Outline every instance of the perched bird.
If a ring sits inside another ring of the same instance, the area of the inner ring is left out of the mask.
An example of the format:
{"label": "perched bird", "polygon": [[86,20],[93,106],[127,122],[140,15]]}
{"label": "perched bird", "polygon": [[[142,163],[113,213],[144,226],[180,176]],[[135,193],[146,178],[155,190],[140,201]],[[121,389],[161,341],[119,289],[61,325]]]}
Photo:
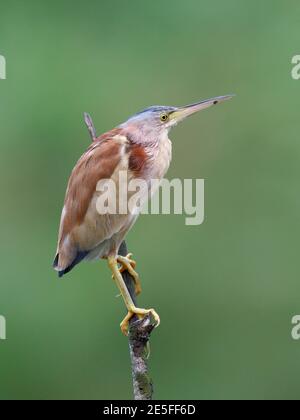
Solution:
{"label": "perched bird", "polygon": [[83,260],[106,259],[129,312],[121,324],[121,330],[126,334],[131,317],[135,315],[142,317],[151,312],[159,325],[159,315],[152,309],[142,309],[135,306],[127,289],[121,274],[122,270],[128,270],[135,280],[136,294],[141,291],[139,277],[135,270],[135,264],[130,253],[127,257],[117,255],[120,245],[139,215],[135,213],[98,214],[96,203],[100,193],[97,188],[98,182],[105,179],[113,180],[116,185],[116,195],[119,187],[118,175],[122,170],[127,173],[128,182],[133,179],[144,179],[149,186],[152,179],[162,179],[168,170],[171,159],[171,143],[168,137],[170,129],[190,115],[223,101],[230,99],[232,95],[214,98],[183,107],[161,106],[153,106],[139,112],[117,127],[95,139],[88,149],[81,157],[72,171],[67,188],[60,224],[57,250],[53,265],[60,277],[67,273]]}

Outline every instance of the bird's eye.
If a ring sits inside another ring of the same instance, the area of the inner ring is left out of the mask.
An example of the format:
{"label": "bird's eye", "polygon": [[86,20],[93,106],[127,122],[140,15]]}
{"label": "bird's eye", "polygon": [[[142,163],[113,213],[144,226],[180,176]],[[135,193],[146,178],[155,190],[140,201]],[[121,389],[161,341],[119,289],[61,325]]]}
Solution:
{"label": "bird's eye", "polygon": [[161,114],[160,119],[163,123],[164,122],[168,120],[168,115],[166,113],[162,113],[164,114]]}

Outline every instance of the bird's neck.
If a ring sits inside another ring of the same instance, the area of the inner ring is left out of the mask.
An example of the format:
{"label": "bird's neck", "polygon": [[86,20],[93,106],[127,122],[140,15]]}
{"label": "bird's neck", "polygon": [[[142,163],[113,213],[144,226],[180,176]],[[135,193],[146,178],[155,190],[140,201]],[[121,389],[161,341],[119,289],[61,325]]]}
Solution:
{"label": "bird's neck", "polygon": [[157,140],[153,145],[149,144],[150,145],[145,146],[145,150],[149,157],[149,163],[150,174],[151,178],[156,179],[162,179],[166,173],[169,167],[171,161],[172,155],[172,146],[171,142],[168,137],[168,132],[164,132],[166,133],[161,133]]}
{"label": "bird's neck", "polygon": [[129,163],[129,167],[133,173],[134,172],[137,177],[149,179],[161,179],[165,174],[169,167],[172,153],[172,147],[171,142],[168,137],[168,131],[161,132],[155,136],[151,133],[145,133],[137,132],[134,130],[129,130],[131,131],[121,133],[127,138],[128,143],[129,141],[128,149],[130,152]]}

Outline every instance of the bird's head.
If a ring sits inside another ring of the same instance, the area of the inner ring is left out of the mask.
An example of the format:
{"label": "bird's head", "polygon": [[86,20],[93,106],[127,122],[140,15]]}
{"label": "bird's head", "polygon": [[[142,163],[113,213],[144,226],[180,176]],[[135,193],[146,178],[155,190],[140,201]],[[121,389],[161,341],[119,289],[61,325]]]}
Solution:
{"label": "bird's head", "polygon": [[161,135],[165,134],[173,127],[186,118],[202,110],[230,99],[235,95],[228,95],[217,97],[181,107],[163,106],[152,106],[136,114],[130,118],[123,124],[120,126],[130,130],[134,133],[135,137],[140,137],[140,140],[152,140],[159,139]]}

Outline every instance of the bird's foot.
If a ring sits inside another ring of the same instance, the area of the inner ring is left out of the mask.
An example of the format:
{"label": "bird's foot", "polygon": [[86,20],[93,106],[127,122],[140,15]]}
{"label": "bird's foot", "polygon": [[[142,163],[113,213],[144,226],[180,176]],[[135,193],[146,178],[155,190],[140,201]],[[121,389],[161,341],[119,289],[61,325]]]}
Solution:
{"label": "bird's foot", "polygon": [[154,319],[156,324],[155,328],[159,326],[160,324],[160,318],[156,311],[153,309],[145,309],[133,307],[128,313],[121,323],[120,326],[122,333],[127,336],[128,335],[129,323],[131,319],[134,315],[137,315],[140,319],[144,317],[149,314],[151,314]]}
{"label": "bird's foot", "polygon": [[134,281],[135,285],[135,294],[138,295],[140,294],[142,290],[141,288],[141,284],[139,276],[137,272],[135,271],[136,263],[132,258],[133,255],[131,253],[126,256],[126,257],[118,255],[117,257],[117,261],[121,266],[119,269],[119,273],[123,273],[126,269],[132,277]]}

